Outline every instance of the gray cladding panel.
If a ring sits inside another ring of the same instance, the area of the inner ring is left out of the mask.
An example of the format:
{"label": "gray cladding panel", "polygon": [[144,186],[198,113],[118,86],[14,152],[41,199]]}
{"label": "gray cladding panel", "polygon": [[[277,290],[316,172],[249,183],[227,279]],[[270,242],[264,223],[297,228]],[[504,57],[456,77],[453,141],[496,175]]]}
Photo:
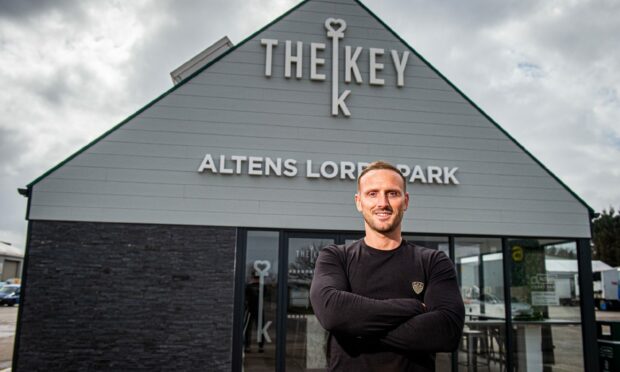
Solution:
{"label": "gray cladding panel", "polygon": [[242,134],[246,135],[263,134],[266,127],[280,136],[288,137],[302,133],[316,136],[327,131],[332,136],[340,136],[345,140],[350,140],[355,136],[360,136],[367,141],[369,132],[375,135],[387,135],[392,134],[402,136],[446,137],[463,139],[508,140],[497,132],[492,132],[481,126],[446,125],[423,123],[407,123],[383,122],[380,128],[374,123],[367,125],[361,124],[359,128],[346,130],[326,126],[320,122],[316,125],[310,125],[306,122],[298,121],[283,123],[266,122],[254,123],[229,118],[226,122],[210,117],[199,119],[186,119],[154,117],[142,117],[136,121],[144,121],[150,131],[160,131],[186,133],[234,135]]}
{"label": "gray cladding panel", "polygon": [[[415,184],[409,189],[414,199],[403,226],[407,232],[583,237],[589,236],[588,212],[581,203],[417,56],[411,52],[404,75],[405,87],[396,87],[396,72],[389,50],[404,51],[408,48],[352,0],[326,2],[317,0],[308,2],[174,90],[35,185],[31,202],[30,219],[37,219],[314,229],[361,230],[363,226],[353,204],[354,180],[306,179],[306,159],[314,161],[314,172],[324,160],[361,162],[382,159],[405,165],[456,167],[459,185]],[[217,164],[220,156],[235,155],[295,159],[299,174],[293,177],[247,176],[247,162],[240,176],[196,172],[206,154],[211,154]],[[345,38],[341,39],[339,93],[348,88],[352,92],[346,102],[352,117],[331,117],[331,41],[325,35],[324,20],[329,17],[346,19]],[[303,78],[284,78],[285,40],[303,41]],[[363,48],[358,63],[363,83],[344,83],[344,45]],[[384,86],[369,86],[369,48],[384,48],[382,77],[386,80]],[[326,49],[318,55],[327,61],[318,71],[327,75],[326,81],[310,81],[310,42],[326,43]],[[274,38],[279,41],[273,52],[273,76],[265,77],[265,49],[260,43],[260,38]]]}

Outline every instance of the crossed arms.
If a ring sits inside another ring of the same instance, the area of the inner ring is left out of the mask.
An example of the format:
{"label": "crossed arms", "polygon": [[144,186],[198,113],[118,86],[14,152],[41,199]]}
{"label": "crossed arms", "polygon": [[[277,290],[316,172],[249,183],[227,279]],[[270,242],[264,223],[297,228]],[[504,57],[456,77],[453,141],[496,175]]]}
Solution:
{"label": "crossed arms", "polygon": [[413,298],[397,298],[380,300],[362,296],[351,292],[346,273],[346,262],[344,256],[334,249],[323,249],[317,260],[310,292],[310,298],[315,314],[323,327],[328,331],[360,338],[367,338],[401,350],[433,352],[451,351],[457,348],[462,332],[464,320],[464,308],[452,263],[442,252],[432,255],[429,276],[427,280],[424,298],[425,303]]}

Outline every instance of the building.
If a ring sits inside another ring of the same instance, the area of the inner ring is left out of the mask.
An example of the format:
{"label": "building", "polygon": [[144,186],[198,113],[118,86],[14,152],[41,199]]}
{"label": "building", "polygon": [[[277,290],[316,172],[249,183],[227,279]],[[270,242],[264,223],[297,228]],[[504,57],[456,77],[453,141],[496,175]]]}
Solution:
{"label": "building", "polygon": [[19,281],[22,272],[23,262],[23,254],[22,250],[13,246],[9,243],[4,242],[0,242],[0,281],[15,280]]}
{"label": "building", "polygon": [[[317,252],[323,245],[359,239],[363,234],[362,221],[353,204],[356,173],[366,162],[382,159],[398,164],[411,185],[412,204],[403,222],[406,238],[446,252],[454,261],[469,314],[462,350],[437,356],[438,371],[456,370],[466,363],[488,363],[492,369],[597,371],[591,281],[579,279],[581,298],[560,303],[553,275],[545,265],[547,252],[564,248],[577,259],[580,278],[591,278],[589,237],[592,209],[358,0],[304,1],[234,47],[225,38],[171,74],[177,85],[21,190],[29,198],[27,218],[29,222],[23,301],[20,311],[14,362],[14,370],[182,370],[309,371],[324,368],[324,334],[309,306],[308,289]],[[476,341],[485,348],[466,351]]]}

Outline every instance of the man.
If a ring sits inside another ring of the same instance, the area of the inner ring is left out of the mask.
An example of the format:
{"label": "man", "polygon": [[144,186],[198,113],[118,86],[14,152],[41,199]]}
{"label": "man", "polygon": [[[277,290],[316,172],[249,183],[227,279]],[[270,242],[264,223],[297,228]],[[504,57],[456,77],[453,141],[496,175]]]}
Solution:
{"label": "man", "polygon": [[322,326],[330,333],[328,344],[328,371],[413,371],[435,371],[435,353],[454,351],[458,346],[464,325],[464,307],[457,282],[453,264],[443,252],[416,246],[401,238],[401,222],[409,202],[405,179],[397,168],[385,162],[373,162],[358,177],[358,188],[355,198],[356,207],[363,217],[365,225],[365,238],[345,246],[329,246],[322,249],[317,260],[310,293],[311,302],[315,313]]}

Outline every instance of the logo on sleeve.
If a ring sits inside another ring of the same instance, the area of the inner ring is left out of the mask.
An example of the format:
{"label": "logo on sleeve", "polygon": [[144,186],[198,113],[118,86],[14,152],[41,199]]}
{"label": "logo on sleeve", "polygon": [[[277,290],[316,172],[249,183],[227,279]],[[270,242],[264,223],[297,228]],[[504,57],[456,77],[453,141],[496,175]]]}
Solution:
{"label": "logo on sleeve", "polygon": [[414,292],[419,295],[424,289],[424,283],[415,281],[411,283]]}

